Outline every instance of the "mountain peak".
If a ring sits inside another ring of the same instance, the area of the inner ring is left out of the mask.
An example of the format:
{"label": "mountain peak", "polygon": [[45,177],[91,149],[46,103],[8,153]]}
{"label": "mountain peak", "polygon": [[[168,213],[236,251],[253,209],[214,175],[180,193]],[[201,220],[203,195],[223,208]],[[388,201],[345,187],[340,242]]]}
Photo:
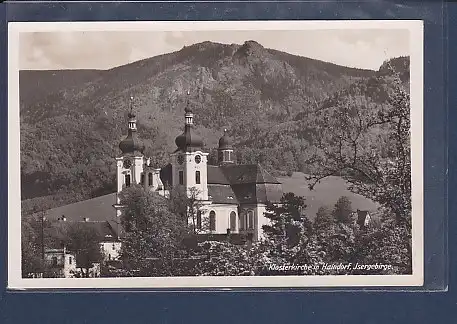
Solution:
{"label": "mountain peak", "polygon": [[245,41],[243,45],[237,50],[237,54],[241,56],[247,57],[252,56],[261,56],[263,52],[264,53],[265,53],[265,49],[262,45],[257,42],[253,40],[247,40],[249,41]]}
{"label": "mountain peak", "polygon": [[253,40],[248,40],[242,45],[248,48],[255,49],[264,49],[264,47],[260,44],[257,42]]}

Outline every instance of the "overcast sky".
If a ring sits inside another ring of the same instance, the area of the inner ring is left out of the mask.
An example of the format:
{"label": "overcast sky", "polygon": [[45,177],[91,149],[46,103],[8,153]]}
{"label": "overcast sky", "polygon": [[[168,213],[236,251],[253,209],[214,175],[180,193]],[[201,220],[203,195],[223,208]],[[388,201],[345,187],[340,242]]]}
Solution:
{"label": "overcast sky", "polygon": [[20,69],[107,69],[150,57],[179,50],[185,45],[206,41],[211,41],[228,44],[233,43],[241,44],[248,40],[255,40],[265,47],[279,50],[298,55],[312,58],[347,66],[377,70],[385,59],[406,55],[410,55],[409,48],[409,30],[381,29],[356,30],[318,30],[276,31],[172,31],[168,32],[158,31],[127,31],[123,32],[105,31],[75,32],[25,32],[20,34]]}

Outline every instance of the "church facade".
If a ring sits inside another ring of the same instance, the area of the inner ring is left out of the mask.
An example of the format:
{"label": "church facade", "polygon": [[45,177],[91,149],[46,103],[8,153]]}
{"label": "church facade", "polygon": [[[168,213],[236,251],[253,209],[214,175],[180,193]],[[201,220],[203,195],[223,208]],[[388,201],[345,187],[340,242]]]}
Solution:
{"label": "church facade", "polygon": [[187,192],[188,196],[193,195],[200,203],[201,207],[196,216],[196,228],[198,233],[205,234],[224,234],[233,233],[249,235],[254,242],[262,238],[262,226],[268,223],[268,219],[264,216],[267,202],[278,202],[282,195],[281,183],[258,164],[243,165],[235,163],[235,155],[231,140],[226,131],[220,139],[218,149],[218,165],[208,165],[208,153],[204,151],[202,139],[195,133],[193,120],[194,116],[188,104],[184,116],[184,132],[175,138],[177,149],[170,155],[170,163],[160,168],[151,165],[150,160],[143,154],[144,146],[138,137],[136,116],[131,109],[128,118],[128,135],[118,144],[122,154],[116,158],[117,168],[117,194],[116,215],[118,219],[122,215],[119,194],[125,188],[135,184],[141,185],[147,190],[153,191],[165,197],[169,195],[171,188],[179,188]]}

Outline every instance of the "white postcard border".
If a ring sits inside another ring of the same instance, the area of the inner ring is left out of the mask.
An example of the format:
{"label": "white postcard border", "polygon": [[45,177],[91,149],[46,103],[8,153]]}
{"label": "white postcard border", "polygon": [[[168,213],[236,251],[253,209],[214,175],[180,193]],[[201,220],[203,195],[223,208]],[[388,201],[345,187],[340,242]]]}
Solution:
{"label": "white postcard border", "polygon": [[[137,22],[12,22],[8,24],[8,245],[8,289],[29,289],[71,288],[75,289],[94,288],[248,288],[273,287],[360,287],[423,286],[424,269],[423,186],[423,67],[423,22],[419,20],[362,20],[326,21],[313,21],[219,21],[199,22],[195,21]],[[21,251],[20,146],[19,101],[19,34],[25,32],[90,31],[206,31],[229,30],[253,30],[369,29],[406,29],[410,31],[411,129],[412,203],[412,275],[348,275],[326,276],[283,276],[209,277],[123,278],[39,278],[29,279],[21,277]]]}

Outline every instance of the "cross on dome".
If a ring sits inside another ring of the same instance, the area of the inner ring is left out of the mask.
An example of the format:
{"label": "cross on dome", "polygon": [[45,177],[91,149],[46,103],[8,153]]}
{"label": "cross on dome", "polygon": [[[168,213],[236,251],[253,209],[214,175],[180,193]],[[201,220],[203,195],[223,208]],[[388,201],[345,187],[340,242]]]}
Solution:
{"label": "cross on dome", "polygon": [[129,108],[130,110],[128,116],[130,118],[134,118],[135,116],[134,112],[133,111],[134,101],[134,97],[132,96],[130,96]]}

